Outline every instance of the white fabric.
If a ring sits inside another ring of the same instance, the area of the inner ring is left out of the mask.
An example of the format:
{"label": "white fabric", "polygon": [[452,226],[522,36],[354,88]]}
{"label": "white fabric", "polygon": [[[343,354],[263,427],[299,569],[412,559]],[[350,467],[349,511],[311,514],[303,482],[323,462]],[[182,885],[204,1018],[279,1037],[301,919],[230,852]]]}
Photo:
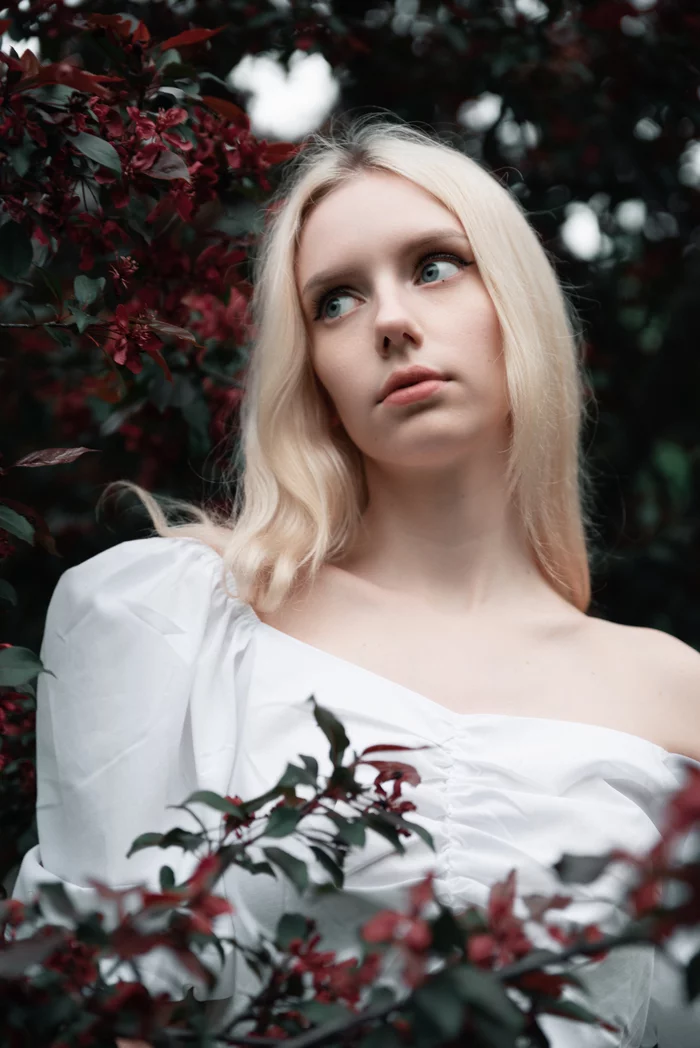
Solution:
{"label": "white fabric", "polygon": [[[329,770],[328,743],[313,720],[309,694],[343,721],[354,752],[376,742],[431,747],[404,756],[420,770],[421,785],[402,790],[419,808],[407,817],[425,826],[435,838],[435,853],[417,836],[405,840],[406,855],[396,855],[388,842],[374,833],[347,858],[345,896],[301,901],[287,880],[229,870],[216,891],[230,899],[236,914],[218,919],[216,932],[256,941],[260,931],[272,937],[282,912],[303,910],[317,918],[325,946],[346,957],[356,953],[358,925],[379,908],[404,908],[407,887],[434,868],[437,894],[452,908],[485,907],[490,886],[516,868],[517,916],[526,917],[522,895],[568,893],[578,900],[565,911],[550,911],[550,921],[595,922],[609,932],[623,924],[619,903],[631,873],[619,863],[591,886],[562,885],[549,868],[565,853],[598,854],[617,846],[642,854],[658,841],[664,797],[682,786],[686,759],[636,735],[583,723],[483,713],[460,715],[409,689],[265,625],[248,605],[224,592],[220,556],[194,539],[157,537],[124,542],[63,573],[50,602],[40,656],[51,675],[39,676],[37,698],[38,844],[24,856],[12,896],[29,902],[40,883],[61,882],[80,910],[101,909],[108,924],[115,915],[86,884],[90,876],[119,888],[144,882],[157,891],[159,867],[170,864],[179,883],[198,861],[177,849],[147,849],[125,859],[131,842],[142,832],[199,827],[185,812],[168,809],[199,788],[249,799],[267,790],[300,753],[316,757],[323,775]],[[699,1013],[685,1008],[678,978],[656,960],[650,947],[626,947],[578,973],[597,996],[584,1002],[629,1032],[615,1035],[565,1019],[543,1016],[541,1024],[555,1048],[603,1048],[607,1046],[682,1048],[698,1045]],[[190,985],[201,998],[206,990],[164,950],[155,950],[139,963],[148,988],[182,998]],[[248,967],[229,953],[214,993],[234,1014],[257,985]],[[697,948],[698,935],[670,941],[680,958]],[[538,945],[556,945],[530,921],[526,929]],[[212,827],[219,826],[219,813],[199,805],[196,812]],[[302,854],[302,845],[289,838],[265,841]],[[311,874],[318,884],[328,879],[314,859]],[[214,951],[202,960],[218,973],[220,966]],[[134,978],[126,966],[117,975]]]}

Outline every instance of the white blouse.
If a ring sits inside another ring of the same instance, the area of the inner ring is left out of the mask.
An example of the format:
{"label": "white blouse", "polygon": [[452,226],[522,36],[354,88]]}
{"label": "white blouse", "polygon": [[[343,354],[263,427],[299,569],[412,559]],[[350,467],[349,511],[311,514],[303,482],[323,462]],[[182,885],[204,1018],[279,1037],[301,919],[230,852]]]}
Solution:
{"label": "white blouse", "polygon": [[[594,922],[610,933],[625,923],[620,903],[634,871],[615,863],[592,885],[562,885],[550,868],[564,852],[594,855],[618,846],[644,854],[659,840],[664,798],[684,785],[684,763],[699,764],[631,733],[585,723],[489,713],[459,714],[414,691],[261,623],[251,606],[225,593],[219,554],[193,539],[156,537],[122,542],[62,574],[48,609],[40,658],[53,675],[40,674],[37,691],[37,845],[24,854],[12,897],[28,902],[42,883],[62,883],[78,909],[103,911],[108,928],[117,915],[86,883],[91,876],[117,888],[143,883],[158,891],[160,866],[170,865],[179,884],[196,865],[197,858],[176,848],[148,848],[125,858],[131,844],[143,832],[200,827],[186,812],[171,809],[199,789],[250,800],[275,784],[289,762],[306,753],[317,759],[321,776],[330,772],[328,743],[313,719],[310,694],[342,720],[354,751],[379,743],[429,747],[401,756],[419,770],[421,784],[402,791],[418,808],[406,817],[426,827],[434,838],[435,852],[416,834],[404,839],[405,855],[398,855],[384,838],[369,831],[366,846],[348,854],[343,894],[301,899],[287,879],[229,869],[214,892],[229,898],[235,913],[217,918],[215,932],[255,943],[260,933],[272,937],[284,911],[302,911],[317,918],[323,948],[335,949],[340,959],[358,954],[358,927],[379,908],[406,908],[407,887],[434,869],[436,894],[451,908],[486,907],[490,887],[517,869],[515,915],[527,918],[523,895],[573,894],[575,901],[565,911],[549,910],[548,921]],[[562,1017],[541,1016],[540,1023],[555,1048],[603,1048],[607,1046],[697,1048],[700,1023],[699,1009],[685,1008],[677,974],[648,947],[638,945],[613,951],[604,962],[587,962],[578,974],[595,995],[591,1000],[566,992],[629,1032],[615,1035]],[[258,983],[247,965],[229,950],[223,972],[215,950],[201,958],[218,976],[214,992],[228,1017],[241,1009]],[[206,988],[162,948],[139,960],[144,981],[153,993],[165,990],[180,999],[191,985],[202,999]],[[330,879],[300,840],[288,837],[263,840],[307,859],[313,884]],[[685,960],[697,949],[697,934],[677,933],[671,941],[674,955]],[[529,920],[525,929],[537,946],[557,948],[544,930]],[[220,826],[221,813],[197,804],[197,813],[212,830]],[[113,977],[134,979],[126,964]],[[47,920],[63,923],[46,903]],[[366,767],[368,785],[377,772]]]}

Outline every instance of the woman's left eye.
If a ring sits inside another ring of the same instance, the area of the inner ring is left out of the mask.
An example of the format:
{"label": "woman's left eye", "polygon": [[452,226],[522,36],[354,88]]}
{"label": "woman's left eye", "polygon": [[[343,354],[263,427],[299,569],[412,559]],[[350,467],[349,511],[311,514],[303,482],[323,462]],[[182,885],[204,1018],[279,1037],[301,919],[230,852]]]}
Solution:
{"label": "woman's left eye", "polygon": [[[344,288],[336,288],[322,294],[314,305],[314,320],[325,319],[337,319],[337,317],[329,317],[323,316],[323,309],[326,304],[344,296],[351,296],[353,292]],[[421,272],[430,266],[436,266],[438,262],[443,261],[449,262],[463,268],[470,264],[460,257],[451,253],[431,253],[420,260],[417,272]],[[441,279],[428,281],[430,283],[440,283]]]}
{"label": "woman's left eye", "polygon": [[419,268],[421,271],[431,265],[436,265],[440,261],[447,261],[457,265],[462,268],[467,264],[458,256],[450,254],[438,254],[427,256],[421,260]]}

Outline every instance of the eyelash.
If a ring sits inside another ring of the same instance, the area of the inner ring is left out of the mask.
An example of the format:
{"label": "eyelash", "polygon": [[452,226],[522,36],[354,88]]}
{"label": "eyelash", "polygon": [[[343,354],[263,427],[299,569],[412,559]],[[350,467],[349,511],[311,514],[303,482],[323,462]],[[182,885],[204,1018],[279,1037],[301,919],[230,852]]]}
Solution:
{"label": "eyelash", "polygon": [[[322,310],[329,297],[343,293],[352,293],[349,289],[341,287],[336,287],[327,291],[321,292],[313,302],[313,321],[322,319]],[[433,252],[425,255],[420,259],[417,268],[419,271],[428,261],[437,260],[445,260],[452,261],[464,268],[470,264],[459,256],[455,254],[443,252]],[[434,283],[441,283],[444,281],[438,281]]]}

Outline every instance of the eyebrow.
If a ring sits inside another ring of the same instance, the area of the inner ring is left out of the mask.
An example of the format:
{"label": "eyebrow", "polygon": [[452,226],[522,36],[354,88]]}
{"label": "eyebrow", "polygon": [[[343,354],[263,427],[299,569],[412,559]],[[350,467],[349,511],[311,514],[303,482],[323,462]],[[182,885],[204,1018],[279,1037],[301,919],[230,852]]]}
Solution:
{"label": "eyebrow", "polygon": [[[306,298],[312,291],[330,284],[358,275],[360,271],[358,267],[339,267],[322,271],[308,280],[303,289],[301,297]],[[469,247],[469,239],[461,232],[456,230],[452,227],[447,227],[426,232],[405,242],[401,249],[407,251],[415,250],[437,240],[458,239]]]}

